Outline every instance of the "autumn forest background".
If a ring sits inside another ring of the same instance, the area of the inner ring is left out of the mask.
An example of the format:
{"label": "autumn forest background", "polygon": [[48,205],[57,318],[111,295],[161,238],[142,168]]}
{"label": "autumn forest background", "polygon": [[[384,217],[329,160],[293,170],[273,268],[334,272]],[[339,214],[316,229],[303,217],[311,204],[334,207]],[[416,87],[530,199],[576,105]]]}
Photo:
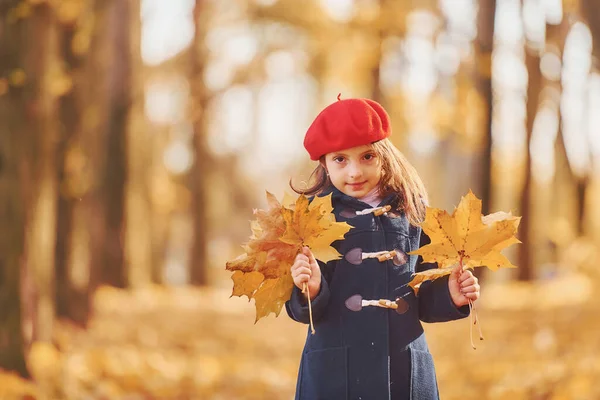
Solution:
{"label": "autumn forest background", "polygon": [[519,269],[495,272],[481,271],[482,296],[477,305],[485,340],[471,350],[467,320],[425,327],[434,356],[442,399],[600,399],[600,304],[595,297],[600,281],[600,0],[0,0],[0,399],[292,399],[306,328],[282,314],[254,322],[254,304],[231,295],[232,281],[224,263],[241,253],[241,244],[248,240],[253,209],[266,207],[265,190],[282,198],[290,179],[302,184],[314,166],[301,146],[305,130],[319,111],[338,97],[369,97],[382,103],[393,120],[393,140],[420,172],[430,193],[431,206],[451,210],[470,189],[483,200],[484,212],[509,211],[522,216],[518,245],[504,252]]}

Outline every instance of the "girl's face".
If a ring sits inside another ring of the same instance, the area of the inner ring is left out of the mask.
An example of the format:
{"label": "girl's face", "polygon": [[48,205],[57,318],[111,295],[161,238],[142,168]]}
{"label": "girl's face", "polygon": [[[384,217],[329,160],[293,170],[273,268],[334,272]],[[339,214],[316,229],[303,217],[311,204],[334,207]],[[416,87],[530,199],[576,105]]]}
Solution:
{"label": "girl's face", "polygon": [[328,172],[330,180],[334,186],[344,194],[357,198],[365,196],[378,185],[381,177],[381,163],[375,152],[370,145],[363,145],[337,152],[328,153],[325,157],[325,166]]}

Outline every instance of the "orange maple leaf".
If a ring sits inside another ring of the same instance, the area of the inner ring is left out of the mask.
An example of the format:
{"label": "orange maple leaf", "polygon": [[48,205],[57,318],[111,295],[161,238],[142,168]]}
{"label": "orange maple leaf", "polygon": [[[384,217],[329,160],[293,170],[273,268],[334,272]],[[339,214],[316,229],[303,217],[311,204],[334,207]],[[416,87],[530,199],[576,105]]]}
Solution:
{"label": "orange maple leaf", "polygon": [[252,234],[248,243],[243,246],[245,253],[226,263],[226,269],[232,271],[233,289],[232,296],[245,296],[255,300],[256,314],[256,321],[272,313],[278,316],[284,304],[290,297],[294,286],[290,270],[296,256],[304,246],[308,246],[318,260],[325,262],[342,257],[330,244],[342,238],[352,227],[346,223],[336,222],[332,213],[331,196],[316,197],[311,201],[305,196],[301,195],[295,200],[286,194],[281,204],[271,193],[267,192],[268,209],[254,211],[256,219],[251,222]]}

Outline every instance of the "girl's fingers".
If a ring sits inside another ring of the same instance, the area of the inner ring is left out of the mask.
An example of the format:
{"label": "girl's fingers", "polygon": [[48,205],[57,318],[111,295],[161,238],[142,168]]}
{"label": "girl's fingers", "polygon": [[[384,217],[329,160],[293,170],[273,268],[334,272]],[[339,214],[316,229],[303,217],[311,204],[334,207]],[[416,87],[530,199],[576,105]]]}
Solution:
{"label": "girl's fingers", "polygon": [[302,260],[299,260],[295,262],[292,267],[292,271],[302,267],[310,268],[310,264],[306,261]]}
{"label": "girl's fingers", "polygon": [[477,300],[479,298],[480,294],[479,292],[475,292],[471,293],[466,293],[464,296],[472,300]]}
{"label": "girl's fingers", "polygon": [[468,293],[478,292],[479,290],[479,288],[477,286],[474,285],[468,286],[460,289],[463,294]]}
{"label": "girl's fingers", "polygon": [[310,262],[308,263],[314,266],[318,266],[318,264],[312,252],[308,247],[304,247],[303,250],[304,255],[307,257],[307,261]]}
{"label": "girl's fingers", "polygon": [[295,278],[294,279],[294,283],[298,286],[302,285],[301,284],[309,282],[310,278],[306,275],[302,275]]}
{"label": "girl's fingers", "polygon": [[459,280],[461,283],[470,279],[476,279],[471,271],[465,271],[461,273]]}
{"label": "girl's fingers", "polygon": [[306,255],[302,254],[298,254],[295,260],[298,261],[304,261],[308,263],[310,261],[308,257]]}
{"label": "girl's fingers", "polygon": [[466,287],[474,285],[476,282],[474,277],[471,277],[461,282],[461,287]]}
{"label": "girl's fingers", "polygon": [[292,277],[295,277],[305,274],[310,277],[312,273],[311,269],[307,266],[301,266],[292,271]]}
{"label": "girl's fingers", "polygon": [[470,286],[475,283],[475,277],[473,276],[469,276],[465,278],[467,279],[461,279],[460,282],[461,286]]}

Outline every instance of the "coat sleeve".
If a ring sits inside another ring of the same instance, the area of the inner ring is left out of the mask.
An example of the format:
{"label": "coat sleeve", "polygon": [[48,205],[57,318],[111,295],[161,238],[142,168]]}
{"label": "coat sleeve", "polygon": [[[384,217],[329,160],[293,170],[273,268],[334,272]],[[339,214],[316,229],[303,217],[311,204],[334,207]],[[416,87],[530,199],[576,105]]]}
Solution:
{"label": "coat sleeve", "polygon": [[[329,285],[331,281],[335,260],[326,264],[317,260],[321,270],[322,277],[320,290],[316,297],[311,301],[311,305],[313,316],[313,321],[316,322],[321,319],[328,305],[330,296]],[[308,303],[298,287],[294,286],[290,299],[285,304],[288,315],[295,321],[307,324],[310,322],[309,310]]]}
{"label": "coat sleeve", "polygon": [[[448,286],[448,282],[449,276],[442,277],[433,281],[426,281],[421,284],[418,295],[419,307],[419,316],[420,320],[430,323],[451,321],[467,317],[469,314],[469,306],[456,307],[451,298]],[[418,257],[416,268],[418,272],[438,267],[435,263],[424,263],[421,256]],[[430,243],[430,239],[425,233],[421,233],[420,247]]]}

